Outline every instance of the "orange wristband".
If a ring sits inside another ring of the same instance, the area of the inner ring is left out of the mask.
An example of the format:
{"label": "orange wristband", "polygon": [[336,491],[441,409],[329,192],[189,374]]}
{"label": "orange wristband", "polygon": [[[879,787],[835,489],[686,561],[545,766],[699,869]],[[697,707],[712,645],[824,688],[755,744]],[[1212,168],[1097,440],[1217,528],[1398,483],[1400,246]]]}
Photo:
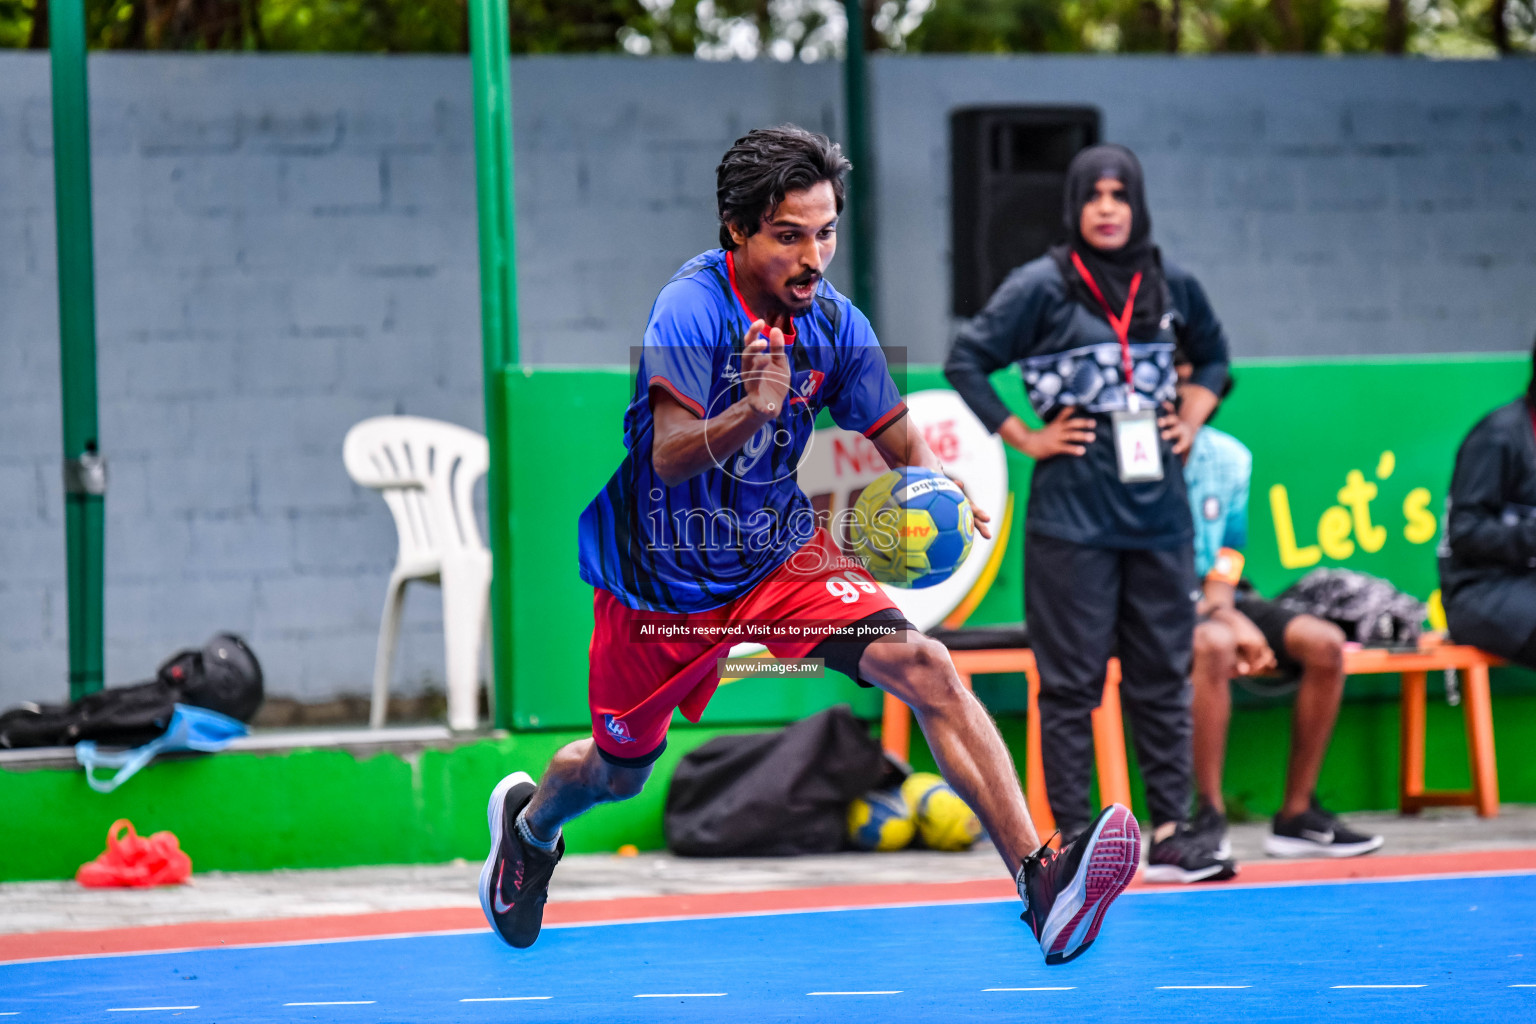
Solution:
{"label": "orange wristband", "polygon": [[1217,554],[1213,567],[1208,573],[1206,579],[1222,582],[1235,586],[1242,578],[1245,561],[1244,556],[1238,551],[1228,548],[1221,548]]}

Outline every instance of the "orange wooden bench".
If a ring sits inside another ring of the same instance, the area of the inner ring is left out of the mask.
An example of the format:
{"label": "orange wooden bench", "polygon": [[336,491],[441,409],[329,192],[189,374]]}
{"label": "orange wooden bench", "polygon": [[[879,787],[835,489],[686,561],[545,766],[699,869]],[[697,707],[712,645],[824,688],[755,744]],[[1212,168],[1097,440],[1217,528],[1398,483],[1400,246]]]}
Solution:
{"label": "orange wooden bench", "polygon": [[[1473,806],[1482,818],[1498,815],[1498,789],[1488,672],[1504,662],[1474,647],[1436,643],[1429,638],[1419,651],[1396,652],[1378,649],[1353,649],[1345,652],[1345,675],[1396,673],[1401,675],[1399,810],[1412,815],[1427,806]],[[1466,727],[1472,786],[1468,791],[1424,791],[1426,676],[1430,670],[1456,669],[1463,672],[1462,703]],[[973,675],[1022,671],[1028,679],[1028,715],[1025,774],[1027,803],[1038,830],[1046,834],[1054,829],[1043,778],[1037,703],[1040,683],[1034,657],[1028,647],[951,651],[951,658],[964,685],[970,689]],[[1119,694],[1120,666],[1115,658],[1107,665],[1104,698],[1092,715],[1095,756],[1101,803],[1131,803]],[[910,713],[906,705],[887,694],[883,714],[883,744],[886,750],[905,761],[910,750]]]}

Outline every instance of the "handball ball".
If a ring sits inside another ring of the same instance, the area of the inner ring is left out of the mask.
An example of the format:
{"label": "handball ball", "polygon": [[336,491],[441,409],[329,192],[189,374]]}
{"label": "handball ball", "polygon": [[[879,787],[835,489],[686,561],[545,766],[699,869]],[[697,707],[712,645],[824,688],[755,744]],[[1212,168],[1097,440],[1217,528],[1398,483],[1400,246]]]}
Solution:
{"label": "handball ball", "polygon": [[919,833],[925,845],[935,850],[956,851],[968,849],[982,835],[982,827],[976,815],[938,775],[930,773],[913,773],[900,787],[907,804],[913,808]]}
{"label": "handball ball", "polygon": [[849,804],[847,819],[847,834],[853,846],[864,850],[889,851],[902,849],[910,843],[915,833],[916,823],[910,806],[900,790],[875,790]]}
{"label": "handball ball", "polygon": [[849,533],[854,554],[863,559],[868,572],[880,582],[916,589],[934,586],[950,577],[970,553],[975,533],[972,509],[961,488],[943,474],[927,469],[908,467],[884,473],[864,488],[855,504],[855,512]]}

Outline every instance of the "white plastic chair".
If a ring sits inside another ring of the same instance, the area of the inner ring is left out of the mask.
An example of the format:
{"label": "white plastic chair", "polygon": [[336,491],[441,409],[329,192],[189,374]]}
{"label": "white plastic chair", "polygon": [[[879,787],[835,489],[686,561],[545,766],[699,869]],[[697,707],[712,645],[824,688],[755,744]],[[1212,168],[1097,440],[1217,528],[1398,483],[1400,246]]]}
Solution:
{"label": "white plastic chair", "polygon": [[474,730],[478,716],[478,660],[486,633],[492,561],[476,527],[472,498],[474,484],[489,468],[488,444],[484,436],[453,424],[411,416],[383,416],[362,421],[348,430],[343,447],[344,466],[355,483],[380,491],[393,516],[399,540],[398,558],[388,583],[377,650],[369,726],[380,729],[386,718],[387,696],[407,580],[438,582],[442,591],[449,727],[456,730]]}

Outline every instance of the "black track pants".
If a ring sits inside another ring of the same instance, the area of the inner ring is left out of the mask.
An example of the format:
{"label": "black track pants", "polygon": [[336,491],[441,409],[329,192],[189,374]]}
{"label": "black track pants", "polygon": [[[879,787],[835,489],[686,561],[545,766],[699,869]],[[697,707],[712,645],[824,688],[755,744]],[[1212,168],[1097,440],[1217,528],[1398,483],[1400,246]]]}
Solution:
{"label": "black track pants", "polygon": [[1130,725],[1153,825],[1186,818],[1191,791],[1192,759],[1189,673],[1198,594],[1190,545],[1166,551],[1122,550],[1090,547],[1035,534],[1026,534],[1024,550],[1026,619],[1041,681],[1039,704],[1044,772],[1052,812],[1064,837],[1071,838],[1089,825],[1089,789],[1093,752],[1091,712],[1100,704],[1107,659],[1117,652],[1122,664],[1121,701]]}

